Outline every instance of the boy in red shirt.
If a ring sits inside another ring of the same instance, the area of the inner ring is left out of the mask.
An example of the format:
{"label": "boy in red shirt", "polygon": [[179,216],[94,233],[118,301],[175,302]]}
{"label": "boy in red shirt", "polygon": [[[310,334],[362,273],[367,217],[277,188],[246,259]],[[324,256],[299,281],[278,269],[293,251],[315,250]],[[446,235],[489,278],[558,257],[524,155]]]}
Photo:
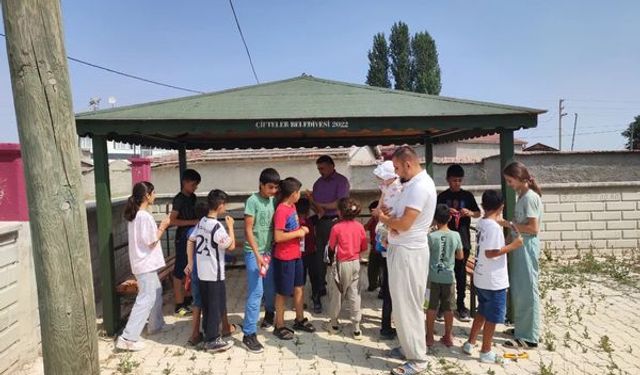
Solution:
{"label": "boy in red shirt", "polygon": [[314,332],[316,328],[304,317],[303,302],[304,272],[302,258],[302,249],[305,237],[309,232],[308,228],[300,225],[295,205],[299,201],[301,184],[297,179],[289,177],[279,182],[278,204],[274,216],[274,239],[276,244],[273,256],[274,277],[276,289],[276,317],[274,333],[281,340],[292,340],[295,332],[284,325],[284,313],[286,298],[293,296],[296,313],[293,329],[308,332]]}
{"label": "boy in red shirt", "polygon": [[343,198],[338,201],[338,208],[340,221],[333,226],[330,233],[328,245],[329,249],[330,271],[333,282],[329,282],[330,286],[330,304],[329,313],[331,320],[328,327],[329,333],[334,334],[339,331],[338,317],[341,309],[341,301],[343,297],[347,299],[353,326],[353,339],[362,340],[362,334],[360,329],[361,313],[360,309],[361,299],[359,288],[360,254],[367,250],[367,240],[365,230],[362,224],[355,220],[360,212],[360,204],[351,198]]}

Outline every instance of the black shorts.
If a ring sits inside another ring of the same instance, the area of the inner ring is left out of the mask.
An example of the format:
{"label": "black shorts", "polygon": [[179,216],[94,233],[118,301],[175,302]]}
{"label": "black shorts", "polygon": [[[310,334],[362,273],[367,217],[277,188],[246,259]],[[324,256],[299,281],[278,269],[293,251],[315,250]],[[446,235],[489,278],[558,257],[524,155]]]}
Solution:
{"label": "black shorts", "polygon": [[305,282],[303,262],[302,258],[286,261],[279,260],[274,258],[273,262],[274,270],[274,276],[277,295],[278,294],[285,296],[293,296],[294,288],[304,286]]}
{"label": "black shorts", "polygon": [[175,245],[175,262],[173,274],[175,278],[183,280],[185,276],[184,269],[187,266],[188,260],[186,252],[187,238],[186,231],[181,237],[181,238],[176,240]]}

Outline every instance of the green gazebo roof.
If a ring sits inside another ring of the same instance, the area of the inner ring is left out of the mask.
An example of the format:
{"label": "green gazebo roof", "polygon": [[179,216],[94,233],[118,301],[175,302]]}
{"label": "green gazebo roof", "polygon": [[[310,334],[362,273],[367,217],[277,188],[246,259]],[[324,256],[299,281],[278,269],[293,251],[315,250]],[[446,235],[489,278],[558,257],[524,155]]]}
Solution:
{"label": "green gazebo roof", "polygon": [[78,114],[76,120],[78,135],[102,135],[117,141],[167,148],[230,148],[364,145],[421,142],[429,136],[434,144],[491,134],[507,128],[513,130],[537,126],[537,118],[544,110],[443,97],[326,80],[304,75],[296,78],[200,95]]}

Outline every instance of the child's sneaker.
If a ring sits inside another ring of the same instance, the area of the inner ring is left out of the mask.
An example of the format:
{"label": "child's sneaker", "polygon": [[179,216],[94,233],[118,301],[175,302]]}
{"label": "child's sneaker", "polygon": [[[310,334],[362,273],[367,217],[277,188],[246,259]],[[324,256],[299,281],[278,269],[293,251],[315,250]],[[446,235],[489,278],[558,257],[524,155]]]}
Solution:
{"label": "child's sneaker", "polygon": [[503,358],[499,356],[495,353],[495,352],[491,351],[490,352],[484,353],[481,352],[479,358],[480,362],[484,363],[495,364],[503,364],[504,362]]}
{"label": "child's sneaker", "polygon": [[177,306],[174,312],[177,317],[184,317],[192,314],[192,311],[190,307],[184,304],[182,305]]}
{"label": "child's sneaker", "polygon": [[121,336],[119,336],[116,342],[116,348],[120,350],[131,351],[139,351],[143,350],[145,346],[143,342],[141,341],[130,341],[125,339]]}
{"label": "child's sneaker", "polygon": [[468,341],[463,344],[462,349],[463,352],[468,355],[472,355],[473,349],[473,345],[469,342]]}
{"label": "child's sneaker", "polygon": [[357,341],[359,341],[363,340],[363,336],[361,331],[354,331],[353,334],[353,339]]}
{"label": "child's sneaker", "polygon": [[212,352],[212,353],[221,352],[225,351],[229,349],[233,346],[233,342],[228,342],[224,340],[220,337],[218,337],[218,338],[212,341],[205,343],[204,348],[205,351]]}
{"label": "child's sneaker", "polygon": [[257,354],[263,352],[264,348],[262,344],[258,341],[256,334],[251,334],[253,335],[245,335],[243,338],[243,343],[246,347],[249,352]]}

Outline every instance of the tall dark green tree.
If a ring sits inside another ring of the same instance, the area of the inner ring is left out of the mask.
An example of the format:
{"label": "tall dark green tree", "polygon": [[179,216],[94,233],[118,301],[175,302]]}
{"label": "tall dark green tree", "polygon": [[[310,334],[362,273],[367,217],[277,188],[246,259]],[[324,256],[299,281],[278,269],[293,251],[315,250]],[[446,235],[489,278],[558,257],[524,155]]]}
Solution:
{"label": "tall dark green tree", "polygon": [[630,123],[627,129],[622,132],[622,136],[624,136],[627,140],[625,147],[628,150],[640,150],[640,115],[634,118],[634,122]]}
{"label": "tall dark green tree", "polygon": [[394,80],[394,88],[398,90],[412,91],[411,72],[411,45],[408,25],[400,21],[394,24],[391,29],[390,40],[390,59],[391,63],[390,67]]}
{"label": "tall dark green tree", "polygon": [[391,83],[389,77],[389,50],[384,33],[379,33],[374,36],[372,49],[368,52],[369,68],[367,75],[366,84],[372,86],[391,88]]}
{"label": "tall dark green tree", "polygon": [[424,31],[415,34],[411,41],[412,58],[411,61],[411,73],[412,91],[434,95],[439,95],[441,88],[441,80],[440,69],[438,61],[438,55],[435,42],[428,32]]}

